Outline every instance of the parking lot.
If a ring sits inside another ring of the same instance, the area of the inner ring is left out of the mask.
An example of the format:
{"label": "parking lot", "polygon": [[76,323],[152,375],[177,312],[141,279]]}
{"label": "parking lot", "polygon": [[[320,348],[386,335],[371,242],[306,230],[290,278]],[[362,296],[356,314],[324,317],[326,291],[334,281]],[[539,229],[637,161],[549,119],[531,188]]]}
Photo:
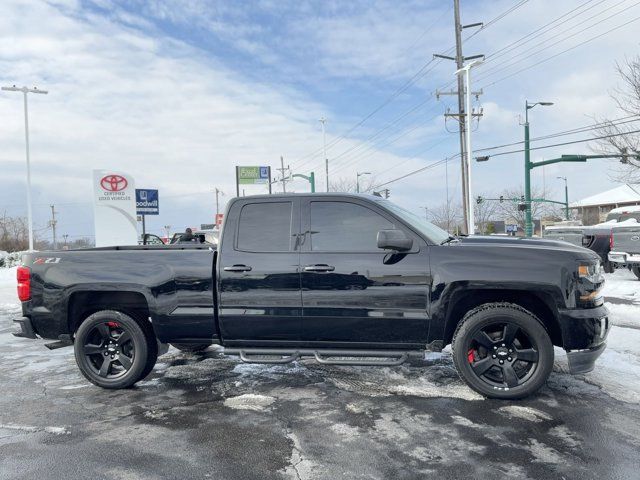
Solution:
{"label": "parking lot", "polygon": [[283,366],[242,364],[236,357],[224,357],[211,348],[203,354],[185,354],[173,349],[159,359],[154,372],[132,390],[104,391],[86,382],[77,371],[71,348],[48,351],[43,342],[13,338],[11,320],[19,311],[10,270],[4,269],[0,283],[0,478],[93,478],[122,479],[191,478],[251,479],[256,478],[445,478],[637,478],[640,465],[640,284],[630,272],[621,271],[609,276],[606,294],[615,328],[611,332],[608,348],[593,373],[575,377],[566,374],[566,361],[559,349],[555,369],[547,386],[531,399],[515,402],[487,401],[467,388],[457,376],[448,351],[394,368],[324,366],[305,361]]}

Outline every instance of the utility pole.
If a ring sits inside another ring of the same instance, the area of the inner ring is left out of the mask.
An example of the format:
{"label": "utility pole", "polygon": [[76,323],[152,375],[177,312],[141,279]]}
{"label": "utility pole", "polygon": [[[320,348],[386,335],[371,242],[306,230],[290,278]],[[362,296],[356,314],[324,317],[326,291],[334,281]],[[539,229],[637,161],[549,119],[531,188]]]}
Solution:
{"label": "utility pole", "polygon": [[57,221],[55,218],[55,214],[56,214],[54,205],[50,205],[52,218],[48,225],[50,225],[52,229],[53,245],[53,250],[57,250],[57,246],[56,229]]}
{"label": "utility pole", "polygon": [[286,169],[284,166],[284,162],[283,157],[282,155],[280,158],[281,166],[282,167],[278,169],[281,173],[281,179],[282,183],[283,193],[286,193],[286,184],[287,178],[286,173],[285,175],[286,170],[290,170],[288,165]]}
{"label": "utility pole", "polygon": [[[445,92],[436,92],[436,97],[443,95],[457,95],[458,99],[458,112],[455,114],[445,114],[445,117],[452,116],[457,118],[459,126],[459,134],[461,161],[462,198],[463,214],[463,233],[468,233],[466,229],[469,222],[468,217],[469,196],[468,185],[468,168],[466,156],[466,129],[464,120],[465,112],[464,83],[460,74],[457,79],[457,91]],[[466,25],[462,25],[460,19],[460,4],[459,0],[453,0],[454,6],[454,19],[456,50],[456,56],[452,57],[438,54],[434,54],[434,57],[456,61],[457,70],[464,68],[464,61],[484,57],[484,55],[476,55],[468,57],[464,56],[462,50],[462,29],[483,26],[482,22]],[[483,91],[473,93],[477,98]],[[480,114],[472,114],[475,116],[482,116],[481,112]]]}
{"label": "utility pole", "polygon": [[469,63],[461,69],[455,72],[459,78],[465,73],[466,83],[466,114],[465,118],[466,124],[466,145],[467,153],[465,161],[465,165],[467,170],[467,198],[468,202],[467,211],[467,234],[471,235],[475,233],[475,219],[471,179],[471,161],[472,155],[471,132],[472,113],[471,106],[471,90],[470,69],[481,63],[482,59],[478,59]]}
{"label": "utility pole", "polygon": [[565,220],[569,220],[569,207],[568,190],[568,186],[567,177],[559,176],[556,178],[564,180],[565,186]]}
{"label": "utility pole", "polygon": [[326,187],[326,192],[329,192],[329,170],[327,153],[326,148],[326,137],[325,126],[326,120],[324,117],[318,120],[322,124],[323,147],[323,154],[325,162]]}
{"label": "utility pole", "polygon": [[36,88],[30,89],[26,87],[19,88],[14,85],[10,87],[2,87],[2,90],[7,91],[15,91],[22,92],[24,96],[24,109],[25,129],[26,151],[27,183],[27,202],[28,222],[29,244],[29,251],[34,251],[33,226],[32,210],[31,187],[30,153],[29,138],[28,115],[28,106],[27,93],[47,94],[49,91],[41,90]]}

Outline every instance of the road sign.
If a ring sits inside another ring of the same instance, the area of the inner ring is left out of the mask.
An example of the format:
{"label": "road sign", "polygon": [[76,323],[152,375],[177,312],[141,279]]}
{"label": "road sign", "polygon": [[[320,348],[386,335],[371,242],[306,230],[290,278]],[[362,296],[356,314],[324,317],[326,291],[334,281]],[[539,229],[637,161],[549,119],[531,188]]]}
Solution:
{"label": "road sign", "polygon": [[146,189],[136,189],[136,213],[139,215],[159,215],[159,199],[158,190]]}
{"label": "road sign", "polygon": [[238,166],[238,184],[265,184],[269,182],[269,167],[265,166]]}

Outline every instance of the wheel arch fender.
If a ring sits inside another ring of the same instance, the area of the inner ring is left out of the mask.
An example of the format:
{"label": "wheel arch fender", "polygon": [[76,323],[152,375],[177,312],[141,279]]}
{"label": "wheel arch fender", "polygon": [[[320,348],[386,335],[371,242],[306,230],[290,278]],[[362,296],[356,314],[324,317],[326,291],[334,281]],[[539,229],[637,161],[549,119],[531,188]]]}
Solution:
{"label": "wheel arch fender", "polygon": [[554,345],[562,346],[562,335],[560,327],[556,295],[552,291],[544,290],[501,288],[466,288],[454,290],[447,304],[443,335],[443,345],[450,344],[457,326],[468,312],[482,305],[492,303],[504,303],[517,305],[536,316],[541,322],[547,331]]}

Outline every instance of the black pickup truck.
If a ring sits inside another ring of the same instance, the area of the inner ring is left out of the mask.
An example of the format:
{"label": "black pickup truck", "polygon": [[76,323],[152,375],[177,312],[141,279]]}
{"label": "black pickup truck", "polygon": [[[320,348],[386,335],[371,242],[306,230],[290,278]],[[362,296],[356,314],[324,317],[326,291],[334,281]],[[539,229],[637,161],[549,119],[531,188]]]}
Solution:
{"label": "black pickup truck", "polygon": [[374,196],[339,194],[291,194],[234,198],[229,202],[219,247],[193,245],[112,247],[83,250],[27,253],[18,272],[18,291],[23,310],[18,337],[55,339],[50,348],[73,345],[78,368],[89,381],[104,388],[127,388],[151,373],[161,346],[168,343],[185,350],[198,350],[214,344],[247,362],[284,363],[312,356],[319,362],[333,364],[398,365],[411,356],[452,344],[453,358],[460,375],[473,390],[492,398],[523,398],[542,386],[552,370],[555,345],[567,349],[571,373],[589,372],[604,348],[610,324],[600,291],[604,282],[598,256],[588,249],[556,241],[494,237],[457,238],[394,204]]}

